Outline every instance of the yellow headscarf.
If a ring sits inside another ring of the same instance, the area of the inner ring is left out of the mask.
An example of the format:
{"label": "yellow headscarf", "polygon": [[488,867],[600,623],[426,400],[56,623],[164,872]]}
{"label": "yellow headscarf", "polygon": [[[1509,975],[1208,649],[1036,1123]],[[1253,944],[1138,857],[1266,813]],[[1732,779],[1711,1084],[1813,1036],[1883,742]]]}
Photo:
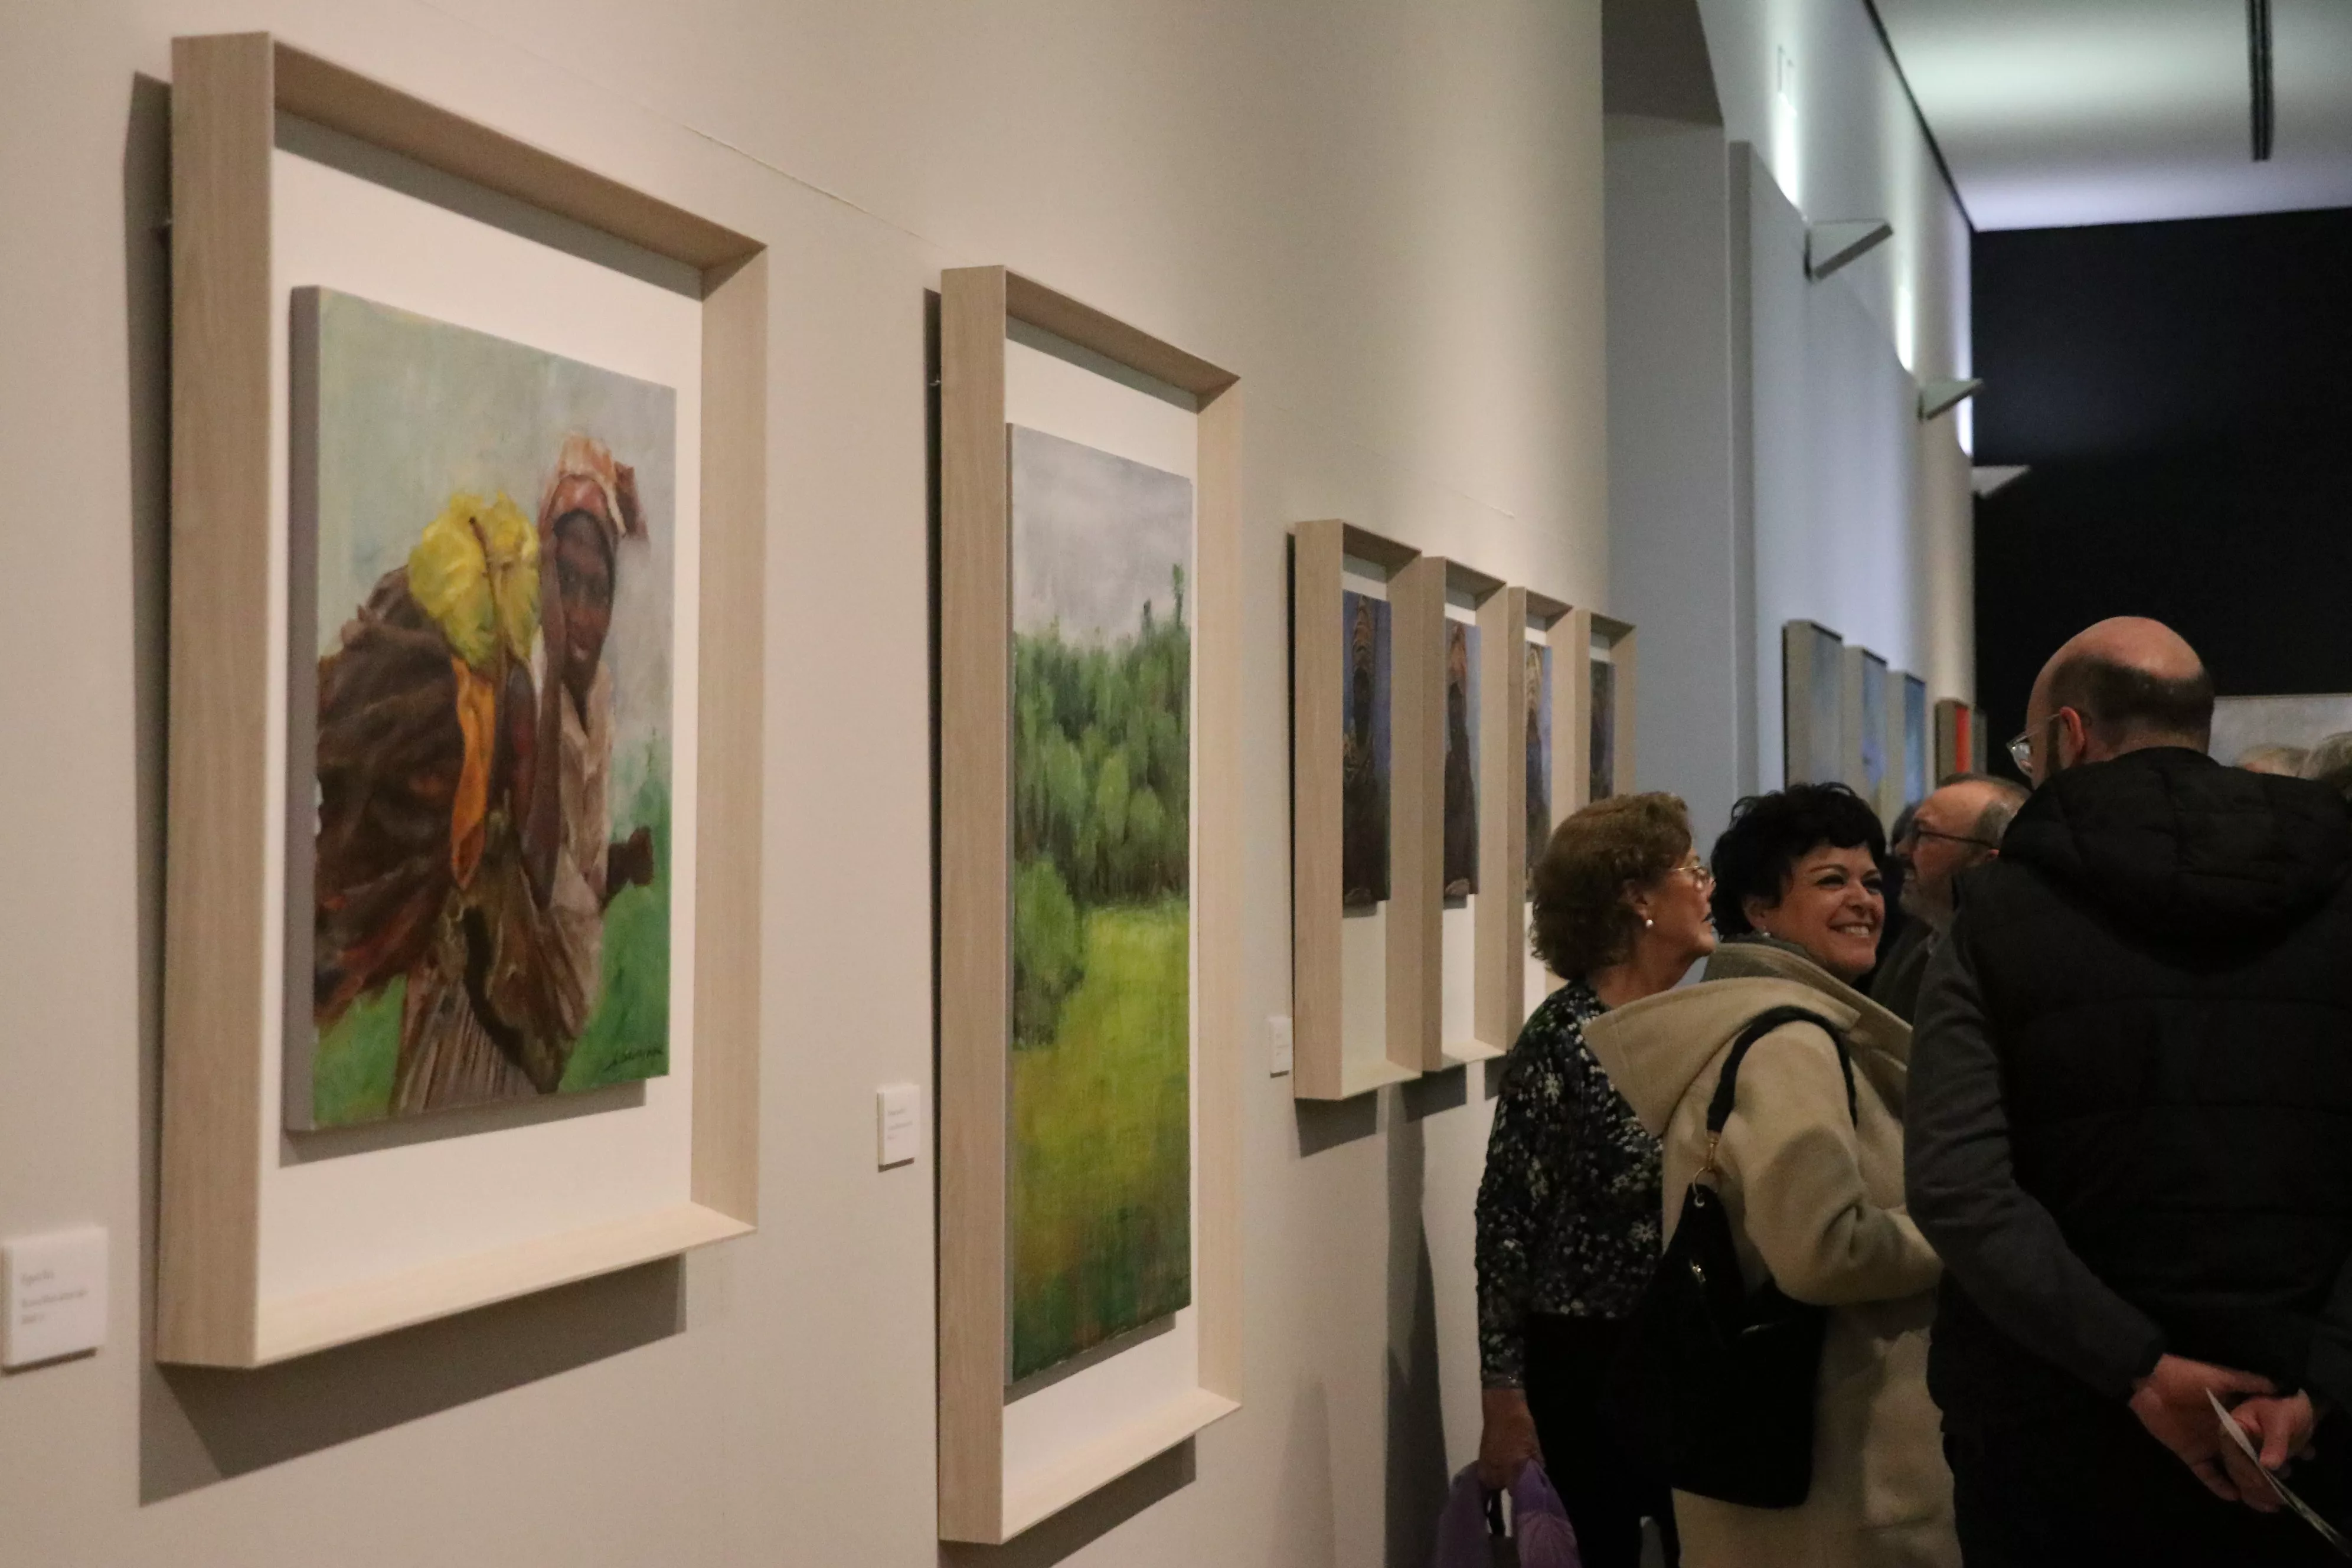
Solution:
{"label": "yellow headscarf", "polygon": [[538,624],[539,542],[535,526],[503,493],[488,502],[459,491],[425,531],[408,558],[409,595],[442,630],[452,650],[456,713],[464,742],[464,758],[451,810],[451,869],[459,887],[468,885],[486,847],[488,799],[495,736],[498,687],[492,677],[500,647],[516,660],[527,660]]}
{"label": "yellow headscarf", "polygon": [[461,491],[452,495],[443,512],[426,527],[408,559],[409,594],[443,631],[454,651],[477,671],[488,671],[500,645],[516,659],[527,659],[538,623],[539,539],[531,521],[503,492],[488,502]]}

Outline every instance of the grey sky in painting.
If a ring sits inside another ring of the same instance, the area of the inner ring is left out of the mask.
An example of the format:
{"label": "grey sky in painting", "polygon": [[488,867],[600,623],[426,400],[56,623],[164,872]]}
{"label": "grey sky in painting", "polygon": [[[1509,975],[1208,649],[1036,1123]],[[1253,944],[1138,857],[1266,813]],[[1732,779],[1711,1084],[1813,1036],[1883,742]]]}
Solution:
{"label": "grey sky in painting", "polygon": [[648,538],[622,544],[606,658],[614,679],[615,809],[639,776],[647,742],[667,743],[671,689],[672,591],[676,539],[676,395],[670,388],[337,291],[320,289],[318,648],[324,655],[383,574],[404,564],[410,551],[455,491],[508,496],[533,522],[566,436],[578,431],[606,442],[617,462],[633,467]]}
{"label": "grey sky in painting", "polygon": [[1191,618],[1193,485],[1183,478],[1056,437],[1016,426],[1012,428],[1013,615],[1016,632],[1041,633],[1058,619],[1066,642],[1096,645],[1136,633],[1147,600],[1157,618],[1172,611],[1171,568],[1186,568],[1187,620]]}

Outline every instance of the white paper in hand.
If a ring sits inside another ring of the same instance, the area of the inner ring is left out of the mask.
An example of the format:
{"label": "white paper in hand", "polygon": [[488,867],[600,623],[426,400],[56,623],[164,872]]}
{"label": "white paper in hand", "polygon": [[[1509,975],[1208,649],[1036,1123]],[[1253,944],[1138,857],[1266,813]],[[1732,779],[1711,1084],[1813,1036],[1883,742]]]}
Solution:
{"label": "white paper in hand", "polygon": [[2262,1465],[2259,1455],[2246,1434],[2210,1389],[2207,1395],[2223,1433],[2263,1477],[2277,1498],[2314,1529],[2342,1555],[2352,1559],[2352,1544],[2329,1522],[2307,1504],[2280,1479]]}

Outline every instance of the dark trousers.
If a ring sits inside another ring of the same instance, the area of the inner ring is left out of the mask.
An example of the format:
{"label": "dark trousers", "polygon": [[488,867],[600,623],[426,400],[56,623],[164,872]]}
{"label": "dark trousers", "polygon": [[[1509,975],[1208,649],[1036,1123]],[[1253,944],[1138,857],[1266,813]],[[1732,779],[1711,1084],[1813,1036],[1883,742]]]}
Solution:
{"label": "dark trousers", "polygon": [[[1947,1428],[1945,1449],[1954,1477],[1956,1524],[1966,1568],[2047,1568],[2053,1564],[2130,1564],[2132,1568],[2168,1568],[2341,1563],[2310,1527],[2288,1511],[2267,1515],[2216,1498],[2168,1450],[2148,1436],[2122,1404],[2054,1413],[2049,1419],[1979,1430]],[[2326,1426],[2311,1458],[2285,1478],[2319,1512],[2342,1527],[2347,1495],[2341,1465],[2330,1451],[2352,1442],[2346,1422]]]}
{"label": "dark trousers", "polygon": [[1538,1314],[1528,1321],[1526,1391],[1549,1475],[1574,1526],[1585,1568],[1639,1568],[1642,1517],[1648,1516],[1659,1522],[1670,1567],[1679,1562],[1668,1487],[1636,1466],[1622,1439],[1604,1429],[1598,1410],[1605,1375],[1615,1358],[1623,1326],[1621,1321]]}

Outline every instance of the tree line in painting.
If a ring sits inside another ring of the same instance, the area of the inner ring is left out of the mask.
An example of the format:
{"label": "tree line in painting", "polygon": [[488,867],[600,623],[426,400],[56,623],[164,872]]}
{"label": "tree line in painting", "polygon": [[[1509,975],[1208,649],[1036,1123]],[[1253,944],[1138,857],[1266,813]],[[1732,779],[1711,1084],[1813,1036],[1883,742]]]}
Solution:
{"label": "tree line in painting", "polygon": [[1189,885],[1189,631],[1184,623],[1184,579],[1181,566],[1172,569],[1172,614],[1156,620],[1147,601],[1135,637],[1097,647],[1065,643],[1057,628],[1014,637],[1013,654],[1014,1042],[1017,1047],[1049,1046],[1055,1039],[1063,1005],[1087,972],[1087,910],[1185,897]]}

